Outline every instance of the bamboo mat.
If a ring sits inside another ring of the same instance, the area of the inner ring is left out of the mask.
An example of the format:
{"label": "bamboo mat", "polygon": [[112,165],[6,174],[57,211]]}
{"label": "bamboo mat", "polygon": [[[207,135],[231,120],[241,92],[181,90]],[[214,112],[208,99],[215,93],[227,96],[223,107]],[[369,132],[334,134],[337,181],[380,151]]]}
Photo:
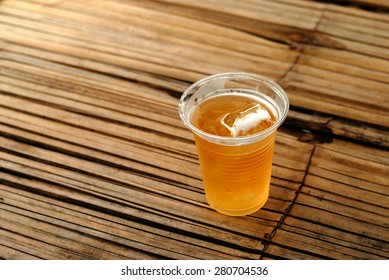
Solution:
{"label": "bamboo mat", "polygon": [[[348,1],[342,6],[325,2],[280,0],[210,1],[124,1],[2,0],[0,4],[0,259],[11,259],[385,259],[389,258],[389,29],[388,4],[384,1]],[[211,210],[205,201],[193,137],[180,121],[177,109],[178,97],[189,84],[207,75],[227,71],[245,71],[265,75],[279,82],[288,93],[292,106],[287,120],[277,135],[270,198],[263,209],[247,217],[228,217]]]}

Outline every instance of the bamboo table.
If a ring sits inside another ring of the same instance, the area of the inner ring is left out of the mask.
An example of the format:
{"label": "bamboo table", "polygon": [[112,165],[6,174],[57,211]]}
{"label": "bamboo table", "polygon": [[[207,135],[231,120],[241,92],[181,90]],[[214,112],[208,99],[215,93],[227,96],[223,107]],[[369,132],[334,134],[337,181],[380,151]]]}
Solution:
{"label": "bamboo table", "polygon": [[[0,4],[0,258],[5,259],[388,259],[389,255],[389,4],[386,0],[335,1],[247,0],[242,1],[128,0],[93,1],[27,0],[2,0]],[[270,197],[264,208],[252,215],[244,217],[228,217],[212,211],[205,201],[193,137],[179,119],[177,107],[179,95],[193,82],[208,75],[232,71],[252,72],[272,78],[284,87],[290,98],[291,112],[277,134]]]}

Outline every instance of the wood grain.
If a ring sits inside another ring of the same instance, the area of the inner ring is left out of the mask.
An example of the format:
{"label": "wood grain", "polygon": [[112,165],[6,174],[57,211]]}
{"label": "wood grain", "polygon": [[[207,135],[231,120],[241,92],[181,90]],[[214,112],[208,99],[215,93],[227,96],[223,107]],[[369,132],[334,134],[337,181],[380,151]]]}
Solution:
{"label": "wood grain", "polygon": [[[323,1],[255,0],[233,1],[180,1],[173,0],[111,1],[2,0],[0,4],[0,259],[388,259],[389,199],[388,195],[389,137],[389,21],[384,4],[369,0],[352,1],[352,6],[341,6]],[[252,72],[270,77],[286,89],[291,102],[291,109],[286,121],[277,134],[269,200],[261,210],[247,217],[230,217],[221,215],[210,209],[205,200],[194,140],[179,118],[177,107],[179,95],[193,82],[210,74],[232,71]]]}

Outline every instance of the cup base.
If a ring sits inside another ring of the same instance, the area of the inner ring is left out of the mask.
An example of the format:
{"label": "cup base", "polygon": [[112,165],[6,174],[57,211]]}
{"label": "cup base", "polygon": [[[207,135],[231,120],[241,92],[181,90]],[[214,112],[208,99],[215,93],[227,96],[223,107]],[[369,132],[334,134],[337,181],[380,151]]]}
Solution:
{"label": "cup base", "polygon": [[222,214],[230,216],[244,216],[249,215],[254,213],[260,209],[264,206],[268,199],[268,196],[264,197],[266,198],[256,205],[252,207],[244,209],[240,209],[234,210],[236,209],[224,209],[217,206],[212,203],[206,195],[206,199],[211,208]]}

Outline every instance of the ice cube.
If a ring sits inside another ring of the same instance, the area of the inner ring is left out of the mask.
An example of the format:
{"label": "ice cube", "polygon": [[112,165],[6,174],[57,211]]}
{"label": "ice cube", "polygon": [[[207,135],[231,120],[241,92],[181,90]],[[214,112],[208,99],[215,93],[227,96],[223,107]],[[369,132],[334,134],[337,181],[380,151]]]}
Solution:
{"label": "ice cube", "polygon": [[251,131],[254,133],[258,132],[268,127],[268,124],[262,128],[261,125],[265,120],[268,123],[268,121],[272,121],[272,118],[268,111],[264,107],[259,104],[256,104],[243,111],[236,111],[229,113],[225,114],[221,121],[222,125],[225,127],[231,132],[231,136],[235,137],[240,136],[247,135],[248,132],[256,128],[257,128],[257,131]]}

